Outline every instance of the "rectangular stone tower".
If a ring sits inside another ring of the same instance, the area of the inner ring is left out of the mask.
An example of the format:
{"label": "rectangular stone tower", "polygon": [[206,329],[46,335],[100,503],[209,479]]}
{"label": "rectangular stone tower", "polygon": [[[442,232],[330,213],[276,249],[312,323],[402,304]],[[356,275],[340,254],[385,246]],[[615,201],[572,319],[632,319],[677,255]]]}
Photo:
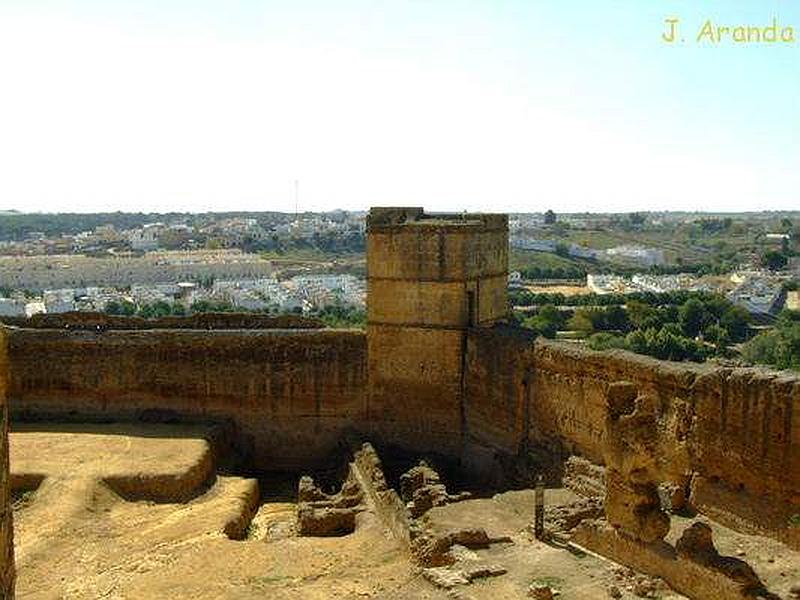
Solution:
{"label": "rectangular stone tower", "polygon": [[368,269],[367,322],[369,390],[368,417],[380,439],[419,451],[459,452],[465,434],[463,396],[466,333],[469,328],[490,326],[507,318],[509,309],[507,298],[508,257],[508,218],[500,214],[425,214],[422,208],[371,208],[367,223],[367,255]]}

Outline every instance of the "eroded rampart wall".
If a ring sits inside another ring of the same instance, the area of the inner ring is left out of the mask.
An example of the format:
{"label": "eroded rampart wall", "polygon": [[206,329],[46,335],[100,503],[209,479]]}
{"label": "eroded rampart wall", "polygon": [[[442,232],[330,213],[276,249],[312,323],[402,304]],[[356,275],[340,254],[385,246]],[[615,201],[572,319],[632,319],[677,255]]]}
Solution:
{"label": "eroded rampart wall", "polygon": [[15,573],[14,562],[12,515],[9,474],[9,448],[7,431],[8,427],[8,414],[6,401],[7,359],[4,328],[0,327],[0,599],[13,598]]}
{"label": "eroded rampart wall", "polygon": [[[451,419],[464,425],[466,443],[461,446],[468,465],[497,471],[496,456],[513,457],[541,445],[602,462],[608,385],[627,380],[651,401],[658,415],[660,463],[664,479],[684,487],[703,511],[743,525],[758,522],[772,531],[784,528],[790,515],[800,513],[800,378],[764,370],[663,362],[622,352],[597,353],[569,344],[533,340],[524,330],[502,327],[470,330],[466,341],[464,402]],[[196,419],[232,420],[258,468],[305,468],[324,461],[348,431],[377,443],[398,442],[398,435],[386,440],[384,431],[391,428],[395,415],[367,409],[367,338],[363,332],[319,330],[197,331],[107,331],[17,330],[9,334],[11,373],[9,395],[14,415],[21,418]],[[463,437],[460,427],[452,427],[453,447]],[[411,414],[402,426],[404,435],[415,417]],[[416,387],[398,389],[398,393],[413,395]],[[423,377],[414,386],[425,386]]]}
{"label": "eroded rampart wall", "polygon": [[102,332],[20,329],[9,331],[9,352],[12,364],[9,395],[15,417],[26,419],[60,418],[93,419],[211,420],[232,421],[238,434],[237,439],[259,469],[306,468],[326,459],[348,429],[359,422],[365,409],[366,369],[366,340],[362,331],[290,330],[191,331],[187,330],[117,331]]}
{"label": "eroded rampart wall", "polygon": [[532,340],[520,330],[501,329],[470,332],[467,347],[467,428],[473,444],[513,452],[527,443],[551,445],[556,441],[565,450],[602,463],[605,434],[606,392],[611,382],[631,381],[653,406],[659,422],[659,459],[664,479],[690,490],[694,504],[705,512],[746,528],[757,522],[760,529],[793,533],[788,520],[800,511],[800,376],[766,370],[665,362],[624,352],[598,353],[571,344]]}

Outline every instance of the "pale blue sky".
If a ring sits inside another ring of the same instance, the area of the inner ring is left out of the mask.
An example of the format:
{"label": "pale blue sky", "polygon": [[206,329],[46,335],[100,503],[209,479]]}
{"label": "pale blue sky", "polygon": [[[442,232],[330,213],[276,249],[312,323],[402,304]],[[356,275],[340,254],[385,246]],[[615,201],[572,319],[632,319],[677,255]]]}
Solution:
{"label": "pale blue sky", "polygon": [[[796,209],[800,207],[800,43],[767,45],[695,44],[694,36],[706,18],[720,25],[769,25],[774,17],[800,37],[800,3],[791,0],[513,1],[196,1],[142,0],[136,2],[0,0],[0,207],[32,211],[167,210],[293,210],[293,180],[299,180],[300,209],[366,208],[371,205],[414,204],[437,210],[579,211]],[[679,16],[686,44],[668,45],[661,40],[665,17]]]}

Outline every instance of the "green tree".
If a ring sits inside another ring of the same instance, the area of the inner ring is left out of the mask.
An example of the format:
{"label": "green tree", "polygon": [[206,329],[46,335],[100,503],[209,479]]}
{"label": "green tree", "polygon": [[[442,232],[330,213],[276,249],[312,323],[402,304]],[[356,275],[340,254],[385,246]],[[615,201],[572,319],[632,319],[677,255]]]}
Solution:
{"label": "green tree", "polygon": [[140,307],[138,312],[139,316],[150,319],[168,316],[172,314],[172,306],[166,302],[161,300],[150,304],[146,304]]}
{"label": "green tree", "polygon": [[354,307],[337,303],[325,307],[316,314],[327,327],[338,328],[364,328],[366,325],[366,314],[364,310]]}
{"label": "green tree", "polygon": [[595,331],[595,320],[590,309],[584,308],[579,308],[567,322],[567,329],[579,332],[584,336],[588,336]]}
{"label": "green tree", "polygon": [[791,369],[800,370],[800,311],[783,311],[774,329],[757,335],[744,346],[742,354],[745,359],[753,363],[768,364],[780,369]]}
{"label": "green tree", "polygon": [[600,332],[592,335],[588,338],[586,344],[590,349],[600,351],[614,349],[626,349],[627,345],[624,337],[605,332]]}
{"label": "green tree", "polygon": [[762,264],[764,267],[774,271],[784,269],[788,262],[788,258],[784,253],[774,250],[770,250],[763,254],[762,259]]}
{"label": "green tree", "polygon": [[731,305],[722,315],[719,321],[720,326],[725,329],[731,341],[736,342],[744,341],[748,336],[751,317],[748,311],[742,307]]}
{"label": "green tree", "polygon": [[707,353],[703,347],[693,340],[676,333],[676,328],[664,327],[660,329],[651,328],[646,330],[636,330],[627,335],[625,341],[629,349],[640,354],[646,354],[663,360],[684,361],[682,360],[703,361]]}
{"label": "green tree", "polygon": [[111,315],[132,316],[136,311],[136,305],[126,300],[119,301],[111,300],[105,306],[104,312]]}
{"label": "green tree", "polygon": [[556,223],[557,217],[555,212],[549,209],[545,212],[544,217],[544,223],[550,225]]}
{"label": "green tree", "polygon": [[192,303],[190,310],[193,313],[218,312],[234,312],[235,308],[231,303],[224,301],[199,300]]}
{"label": "green tree", "polygon": [[524,320],[522,325],[537,332],[538,334],[551,339],[556,337],[556,333],[564,324],[564,316],[555,306],[547,304],[541,307],[535,315]]}
{"label": "green tree", "polygon": [[715,324],[712,324],[705,329],[704,334],[704,339],[709,342],[715,345],[716,351],[722,354],[730,342],[730,338],[727,330],[719,325]]}
{"label": "green tree", "polygon": [[696,337],[708,323],[708,313],[703,302],[695,298],[691,298],[684,303],[679,310],[679,321],[684,334],[690,337]]}
{"label": "green tree", "polygon": [[604,321],[605,321],[603,329],[607,330],[626,331],[630,329],[630,323],[627,312],[620,306],[611,306],[604,311]]}
{"label": "green tree", "polygon": [[644,329],[656,327],[661,325],[657,309],[641,301],[636,300],[632,300],[627,303],[628,318],[635,329]]}

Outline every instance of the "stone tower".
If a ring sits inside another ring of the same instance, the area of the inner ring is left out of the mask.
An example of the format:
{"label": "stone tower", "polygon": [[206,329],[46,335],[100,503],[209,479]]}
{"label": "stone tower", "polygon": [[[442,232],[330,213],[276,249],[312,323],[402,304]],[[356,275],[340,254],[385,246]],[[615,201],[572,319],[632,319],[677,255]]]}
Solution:
{"label": "stone tower", "polygon": [[508,236],[508,216],[497,214],[425,214],[422,208],[371,208],[367,222],[368,291],[367,309],[368,367],[369,380],[368,417],[380,439],[418,451],[459,452],[465,435],[463,395],[466,335],[469,328],[490,326],[507,318]]}

